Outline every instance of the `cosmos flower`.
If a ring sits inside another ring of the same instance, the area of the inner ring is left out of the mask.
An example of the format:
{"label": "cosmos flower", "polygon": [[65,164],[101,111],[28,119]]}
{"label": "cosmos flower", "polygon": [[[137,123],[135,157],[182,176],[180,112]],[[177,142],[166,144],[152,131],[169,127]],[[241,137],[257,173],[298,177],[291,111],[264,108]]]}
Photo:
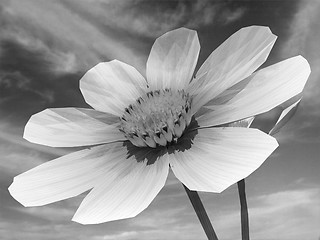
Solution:
{"label": "cosmos flower", "polygon": [[267,27],[254,26],[241,29],[230,37],[212,53],[195,74],[194,73],[200,49],[199,40],[195,31],[184,28],[177,29],[164,34],[155,41],[148,59],[146,69],[146,79],[133,67],[116,60],[98,64],[86,73],[80,81],[80,88],[85,100],[95,109],[73,108],[59,108],[47,109],[32,116],[25,128],[24,138],[31,142],[56,147],[91,146],[85,149],[69,154],[43,164],[15,177],[9,191],[14,198],[25,206],[39,206],[76,196],[91,189],[90,193],[85,197],[73,218],[74,221],[84,224],[93,224],[136,216],[148,206],[165,184],[169,169],[171,169],[177,178],[191,190],[214,192],[220,192],[255,171],[278,146],[274,138],[256,129],[234,127],[230,123],[241,120],[250,121],[251,117],[268,111],[300,93],[303,89],[310,72],[308,62],[301,56],[294,57],[260,70],[256,71],[266,59],[276,39]]}

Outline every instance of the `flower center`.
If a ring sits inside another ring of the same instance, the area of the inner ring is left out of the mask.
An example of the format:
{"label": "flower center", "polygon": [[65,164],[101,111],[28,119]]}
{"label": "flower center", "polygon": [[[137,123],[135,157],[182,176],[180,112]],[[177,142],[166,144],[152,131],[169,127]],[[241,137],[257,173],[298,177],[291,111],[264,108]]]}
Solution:
{"label": "flower center", "polygon": [[183,133],[186,128],[190,123],[191,119],[191,97],[182,90],[177,90],[165,89],[163,90],[150,91],[143,96],[138,98],[135,103],[128,106],[121,118],[121,122],[119,130],[124,133],[125,137],[134,145],[140,147],[144,147],[148,146],[154,148],[158,146],[166,146],[166,145],[176,141]]}

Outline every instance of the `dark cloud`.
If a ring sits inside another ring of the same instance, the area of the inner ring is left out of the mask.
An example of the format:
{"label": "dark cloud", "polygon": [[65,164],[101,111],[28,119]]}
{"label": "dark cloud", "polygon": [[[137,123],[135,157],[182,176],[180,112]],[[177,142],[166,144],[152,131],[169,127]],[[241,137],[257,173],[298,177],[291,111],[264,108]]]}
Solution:
{"label": "dark cloud", "polygon": [[83,73],[72,73],[64,74],[56,73],[53,63],[48,59],[46,54],[38,50],[31,50],[16,42],[7,40],[1,42],[0,71],[0,101],[4,98],[4,102],[0,102],[1,110],[6,113],[6,116],[15,120],[22,119],[26,121],[29,116],[48,107],[55,107],[76,106],[80,107],[87,106],[84,102],[78,86],[79,81]]}

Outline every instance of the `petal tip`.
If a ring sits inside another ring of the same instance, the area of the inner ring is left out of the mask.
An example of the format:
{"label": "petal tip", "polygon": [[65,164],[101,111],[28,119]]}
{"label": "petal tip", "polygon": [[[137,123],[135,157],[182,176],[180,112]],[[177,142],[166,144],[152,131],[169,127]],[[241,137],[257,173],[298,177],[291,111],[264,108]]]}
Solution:
{"label": "petal tip", "polygon": [[267,32],[272,33],[271,29],[267,26],[257,25],[253,25],[245,27],[244,27],[239,30],[246,30],[251,29],[258,30],[262,30]]}
{"label": "petal tip", "polygon": [[271,136],[273,139],[272,140],[272,144],[271,144],[274,149],[273,150],[273,151],[277,149],[279,147],[279,143],[278,143],[277,139]]}
{"label": "petal tip", "polygon": [[273,40],[272,42],[275,42],[277,38],[277,35],[274,34],[268,26],[254,25],[250,26],[249,26],[241,28],[239,31],[251,31],[249,30],[258,32],[260,31],[264,33],[265,34],[271,35],[269,36],[274,39]]}
{"label": "petal tip", "polygon": [[83,225],[88,225],[99,224],[108,222],[116,220],[118,220],[119,219],[114,219],[100,218],[93,216],[85,216],[85,214],[81,213],[78,211],[76,211],[76,212],[72,218],[71,220],[74,222],[76,222]]}
{"label": "petal tip", "polygon": [[[41,124],[39,124],[40,120],[41,120],[43,115],[50,115],[54,114],[51,109],[48,108],[37,113],[32,115],[26,124],[24,128],[23,136],[22,137],[26,140],[32,143],[37,143],[38,145],[38,142],[35,137],[35,133],[39,133],[39,129],[38,129]],[[52,113],[47,113],[50,112]],[[37,129],[38,131],[35,130]],[[37,126],[38,124],[38,128]]]}
{"label": "petal tip", "polygon": [[91,218],[87,216],[84,216],[86,215],[82,213],[84,212],[80,212],[81,206],[80,206],[77,210],[73,216],[71,220],[74,222],[75,222],[79,223],[83,225],[95,224],[102,223],[97,221],[92,221],[92,218]]}
{"label": "petal tip", "polygon": [[180,28],[175,29],[168,32],[166,33],[179,32],[188,32],[197,33],[195,30],[184,27],[180,27]]}
{"label": "petal tip", "polygon": [[93,224],[86,221],[80,217],[78,217],[77,213],[75,213],[71,220],[74,222],[84,225]]}
{"label": "petal tip", "polygon": [[31,117],[30,119],[25,126],[24,131],[22,137],[26,140],[30,142],[33,142],[31,137],[30,134],[30,123]]}
{"label": "petal tip", "polygon": [[308,73],[310,74],[311,72],[311,68],[309,63],[306,58],[305,58],[301,55],[299,55],[295,57],[297,59],[302,62],[300,63],[304,65],[303,66]]}
{"label": "petal tip", "polygon": [[14,180],[8,188],[8,191],[13,198],[15,198],[14,194],[15,196],[14,189]]}
{"label": "petal tip", "polygon": [[21,194],[18,194],[19,190],[18,188],[17,190],[17,185],[16,176],[13,180],[12,184],[8,187],[8,191],[13,198],[18,202],[25,207],[29,207],[34,206],[24,201],[22,197],[21,199]]}

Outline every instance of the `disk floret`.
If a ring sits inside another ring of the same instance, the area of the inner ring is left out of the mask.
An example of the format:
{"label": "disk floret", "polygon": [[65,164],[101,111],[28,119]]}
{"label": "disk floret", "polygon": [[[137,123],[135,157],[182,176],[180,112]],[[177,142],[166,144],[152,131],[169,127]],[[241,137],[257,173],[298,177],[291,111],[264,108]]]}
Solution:
{"label": "disk floret", "polygon": [[170,143],[175,142],[183,133],[186,128],[190,123],[191,119],[191,97],[183,90],[173,90],[166,88],[167,89],[151,91],[140,97],[132,104],[127,107],[121,119],[121,122],[119,130],[124,133],[125,137],[132,142],[135,146],[142,147],[146,147],[148,146],[154,148],[158,146],[165,146]]}

